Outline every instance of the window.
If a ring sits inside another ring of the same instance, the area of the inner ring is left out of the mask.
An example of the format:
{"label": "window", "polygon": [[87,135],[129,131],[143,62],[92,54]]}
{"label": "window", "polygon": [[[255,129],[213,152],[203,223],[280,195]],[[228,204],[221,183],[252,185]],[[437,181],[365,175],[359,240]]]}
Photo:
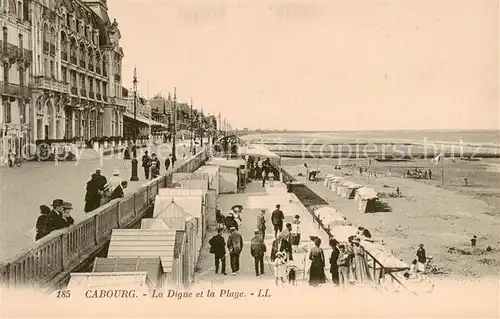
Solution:
{"label": "window", "polygon": [[52,61],[50,61],[50,77],[53,79],[55,79],[54,64],[54,62]]}
{"label": "window", "polygon": [[19,105],[20,122],[21,124],[25,124],[26,122],[26,107],[24,103],[25,102],[20,102]]}
{"label": "window", "polygon": [[4,63],[3,66],[3,81],[4,83],[8,83],[9,81],[9,67],[8,63]]}
{"label": "window", "polygon": [[7,27],[3,27],[3,45],[6,46],[7,46],[8,38],[8,31]]}
{"label": "window", "polygon": [[58,62],[56,62],[55,73],[57,80],[59,77],[58,71],[59,69]]}
{"label": "window", "polygon": [[23,18],[23,6],[21,1],[18,1],[17,9],[18,17],[18,18],[22,20]]}
{"label": "window", "polygon": [[19,47],[22,51],[23,47],[23,35],[21,34],[19,34]]}
{"label": "window", "polygon": [[63,83],[67,84],[68,83],[67,78],[67,69],[64,67],[63,66],[61,71],[62,73],[62,79]]}
{"label": "window", "polygon": [[25,76],[24,68],[20,67],[19,70],[19,82],[21,87],[25,86],[24,85],[24,74]]}
{"label": "window", "polygon": [[4,119],[5,123],[10,123],[11,121],[11,106],[10,102],[6,101],[4,103]]}
{"label": "window", "polygon": [[44,73],[45,77],[49,77],[49,67],[48,60],[46,57],[44,60]]}

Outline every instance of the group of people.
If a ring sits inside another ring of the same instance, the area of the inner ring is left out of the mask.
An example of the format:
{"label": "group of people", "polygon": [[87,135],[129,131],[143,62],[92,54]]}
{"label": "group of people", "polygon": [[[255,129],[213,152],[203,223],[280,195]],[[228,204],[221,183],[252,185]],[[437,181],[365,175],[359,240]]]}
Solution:
{"label": "group of people", "polygon": [[432,179],[432,170],[430,169],[426,170],[422,170],[418,168],[413,169],[415,170],[409,170],[405,173],[404,177],[408,178],[421,179]]}
{"label": "group of people", "polygon": [[[155,153],[152,153],[150,157],[147,150],[142,157],[142,165],[144,172],[145,178],[146,180],[151,179],[155,179],[160,175],[160,171],[161,165],[160,161]],[[165,160],[164,165],[165,165],[165,169],[167,172],[170,167],[174,168],[175,159],[173,157],[171,153]]]}
{"label": "group of people", "polygon": [[260,179],[262,180],[262,187],[265,187],[266,182],[268,179],[270,187],[274,187],[275,169],[272,165],[269,158],[263,159],[259,157],[255,159],[253,156],[249,156],[247,160],[247,167],[249,171],[249,178]]}
{"label": "group of people", "polygon": [[122,181],[120,177],[120,172],[118,168],[113,171],[113,176],[108,180],[101,173],[101,169],[97,168],[95,172],[91,175],[91,179],[87,183],[86,187],[85,204],[84,211],[87,213],[92,211],[111,200],[124,197],[124,190],[127,186],[127,181]]}
{"label": "group of people", "polygon": [[68,227],[74,224],[74,219],[71,217],[72,203],[68,202],[65,202],[61,199],[54,199],[52,205],[52,209],[45,205],[40,205],[40,214],[37,219],[36,226],[36,232],[35,239],[36,241],[46,236],[52,232],[52,231]]}

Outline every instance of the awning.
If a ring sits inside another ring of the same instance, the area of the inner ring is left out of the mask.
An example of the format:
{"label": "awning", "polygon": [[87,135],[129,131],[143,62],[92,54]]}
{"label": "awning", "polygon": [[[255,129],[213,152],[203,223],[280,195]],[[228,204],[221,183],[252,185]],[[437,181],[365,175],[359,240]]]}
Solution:
{"label": "awning", "polygon": [[[168,129],[168,125],[149,119],[139,114],[136,114],[136,120],[143,123],[147,125],[164,127]],[[125,112],[124,115],[125,116],[129,117],[130,119],[134,119],[134,115],[133,114],[129,112]]]}

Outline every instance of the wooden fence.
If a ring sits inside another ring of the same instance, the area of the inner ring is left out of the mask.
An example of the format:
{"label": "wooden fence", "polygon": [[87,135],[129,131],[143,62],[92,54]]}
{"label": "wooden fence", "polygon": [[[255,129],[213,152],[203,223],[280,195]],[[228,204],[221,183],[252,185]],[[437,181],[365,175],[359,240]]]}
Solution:
{"label": "wooden fence", "polygon": [[192,172],[204,164],[209,156],[205,148],[188,160],[166,174],[149,182],[134,193],[127,195],[123,198],[114,200],[98,208],[88,218],[69,227],[55,231],[29,246],[7,263],[0,265],[0,281],[6,287],[15,287],[30,286],[34,287],[49,286],[57,282],[58,277],[75,269],[85,260],[97,252],[109,241],[112,229],[117,228],[128,228],[142,218],[148,209],[151,208],[159,188],[166,187],[171,183],[173,173]]}

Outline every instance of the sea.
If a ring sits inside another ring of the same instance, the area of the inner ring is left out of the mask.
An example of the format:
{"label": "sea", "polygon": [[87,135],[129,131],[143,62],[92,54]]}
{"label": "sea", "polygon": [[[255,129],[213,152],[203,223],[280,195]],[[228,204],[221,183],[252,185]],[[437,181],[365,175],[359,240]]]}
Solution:
{"label": "sea", "polygon": [[431,131],[424,130],[420,131],[414,130],[390,130],[386,131],[337,131],[329,132],[325,131],[319,132],[299,132],[295,131],[291,132],[284,131],[264,133],[253,133],[246,136],[244,139],[274,144],[317,143],[410,143],[421,144],[425,142],[443,143],[469,145],[480,145],[495,148],[500,147],[500,130],[437,130]]}

